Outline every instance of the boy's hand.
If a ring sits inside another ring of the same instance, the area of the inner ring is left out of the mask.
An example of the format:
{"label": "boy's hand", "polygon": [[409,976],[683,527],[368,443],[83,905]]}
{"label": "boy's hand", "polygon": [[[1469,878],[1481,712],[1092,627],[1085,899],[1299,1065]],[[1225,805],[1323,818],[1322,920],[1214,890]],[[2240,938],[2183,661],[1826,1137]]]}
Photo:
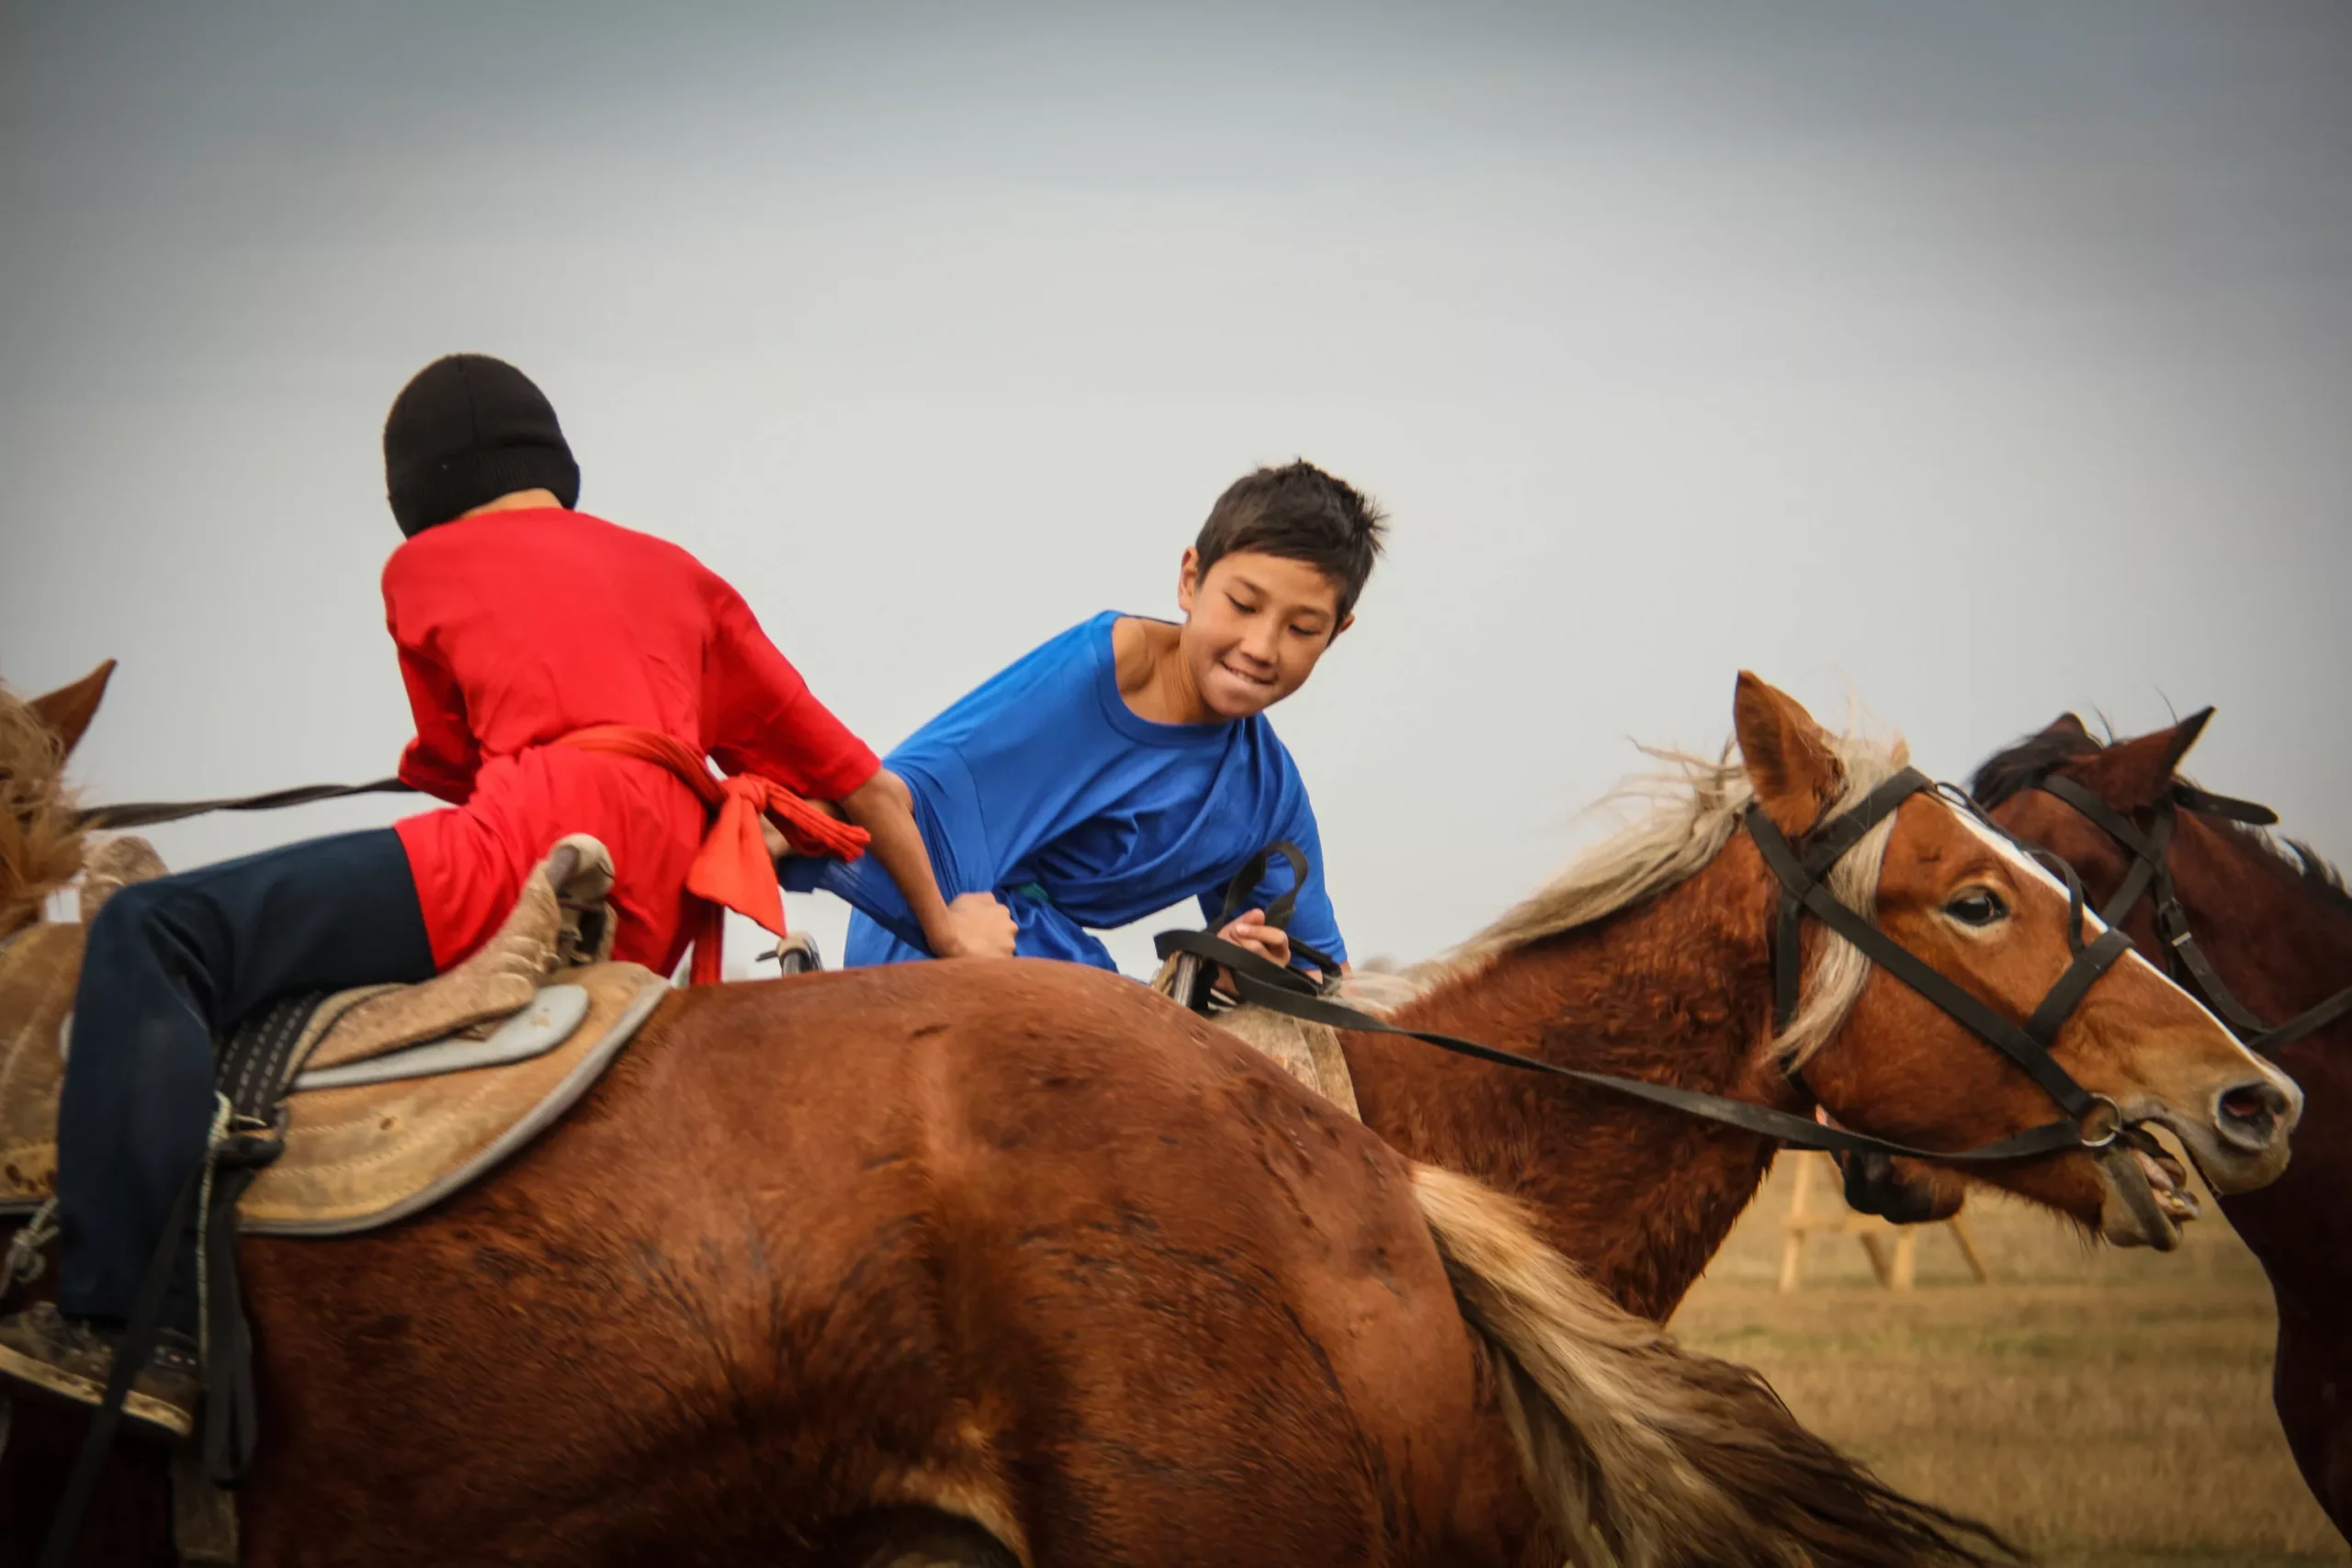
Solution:
{"label": "boy's hand", "polygon": [[1250,909],[1238,916],[1217,934],[1223,940],[1258,954],[1281,966],[1287,966],[1291,958],[1290,942],[1287,931],[1266,923],[1263,910]]}
{"label": "boy's hand", "polygon": [[1008,958],[1014,956],[1018,926],[1009,908],[989,892],[973,892],[959,896],[946,904],[950,934],[947,942],[937,945],[939,957],[973,956]]}

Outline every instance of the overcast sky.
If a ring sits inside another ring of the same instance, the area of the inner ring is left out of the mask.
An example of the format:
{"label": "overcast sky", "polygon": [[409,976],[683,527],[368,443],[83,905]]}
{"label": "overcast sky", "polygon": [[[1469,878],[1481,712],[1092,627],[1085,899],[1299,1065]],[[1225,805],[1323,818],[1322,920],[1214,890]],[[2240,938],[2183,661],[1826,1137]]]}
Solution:
{"label": "overcast sky", "polygon": [[[1274,716],[1317,799],[1340,919],[1357,955],[1417,956],[1466,933],[1597,829],[1577,813],[1637,762],[1630,739],[1718,745],[1742,665],[1837,716],[1851,692],[1946,776],[2068,707],[2134,732],[2218,705],[2195,763],[2211,785],[2267,799],[2328,852],[2352,855],[2352,9],[2335,2],[1151,7],[201,4],[0,0],[0,676],[31,691],[123,660],[80,768],[91,799],[198,796],[389,773],[409,726],[376,583],[398,534],[381,501],[380,419],[408,374],[455,349],[510,357],[552,396],[583,467],[582,508],[681,542],[736,582],[826,701],[880,750],[1036,641],[1103,607],[1170,615],[1177,558],[1221,487],[1251,465],[1303,455],[1359,482],[1394,513],[1393,550],[1315,682]],[[377,803],[158,830],[175,866],[398,814]],[[836,954],[841,908],[794,901]]]}

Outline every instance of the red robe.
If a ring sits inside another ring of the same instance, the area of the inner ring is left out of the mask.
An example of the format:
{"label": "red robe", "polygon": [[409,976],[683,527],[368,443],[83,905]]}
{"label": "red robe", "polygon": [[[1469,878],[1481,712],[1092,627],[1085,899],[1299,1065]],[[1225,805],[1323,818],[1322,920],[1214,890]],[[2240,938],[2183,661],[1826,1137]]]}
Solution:
{"label": "red robe", "polygon": [[680,779],[653,762],[548,744],[568,733],[598,725],[624,724],[670,734],[731,773],[758,773],[801,795],[836,801],[874,776],[879,760],[822,705],[764,635],[741,595],[680,547],[580,513],[546,509],[481,514],[424,530],[394,551],[383,573],[384,602],[418,730],[399,768],[402,781],[455,805],[399,822],[437,966],[447,969],[478,947],[510,912],[525,878],[561,836],[592,833],[611,851],[616,869],[615,955],[671,974],[691,937],[684,881],[707,822],[706,806]]}

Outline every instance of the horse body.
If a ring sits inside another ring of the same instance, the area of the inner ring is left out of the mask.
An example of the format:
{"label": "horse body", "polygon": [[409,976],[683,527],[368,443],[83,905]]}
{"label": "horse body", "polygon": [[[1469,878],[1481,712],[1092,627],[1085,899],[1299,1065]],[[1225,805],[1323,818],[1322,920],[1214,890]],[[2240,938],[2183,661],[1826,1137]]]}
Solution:
{"label": "horse body", "polygon": [[[2306,1108],[2290,1165],[2277,1182],[2258,1191],[2220,1194],[2222,1211],[2267,1271],[2279,1314],[2273,1398],[2300,1470],[2338,1530],[2352,1539],[2352,1021],[2341,1021],[2278,1050],[2278,1065],[2304,1089]],[[2265,834],[2185,807],[2178,809],[2166,859],[2190,931],[2233,995],[2261,1019],[2281,1023],[2352,982],[2352,897],[2316,854],[2298,845],[2283,850]],[[1997,821],[2068,861],[2097,901],[2113,897],[2132,861],[2103,829],[2030,781],[2042,773],[2062,771],[2127,818],[2148,811],[2173,791],[2177,766],[2206,722],[2202,714],[2167,729],[2103,746],[2070,716],[1988,761],[1977,784]],[[2125,922],[2140,947],[2162,961],[2166,950],[2143,899]],[[1902,1176],[1923,1187],[1933,1174],[1905,1170]]]}
{"label": "horse body", "polygon": [[959,964],[712,988],[673,998],[563,1127],[488,1182],[408,1225],[329,1244],[256,1237],[243,1247],[272,1430],[244,1511],[247,1563],[862,1562],[884,1541],[960,1520],[1023,1562],[1509,1563],[1534,1522],[1525,1494],[1498,1495],[1457,1457],[1483,1440],[1475,1351],[1401,1159],[1223,1039],[1127,983],[1066,965]]}

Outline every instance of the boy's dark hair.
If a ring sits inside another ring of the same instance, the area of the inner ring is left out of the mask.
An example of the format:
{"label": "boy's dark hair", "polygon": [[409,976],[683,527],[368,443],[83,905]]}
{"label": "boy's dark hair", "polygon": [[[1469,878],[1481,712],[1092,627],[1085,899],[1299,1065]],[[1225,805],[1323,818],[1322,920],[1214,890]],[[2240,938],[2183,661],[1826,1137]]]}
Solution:
{"label": "boy's dark hair", "polygon": [[1212,565],[1227,555],[1252,551],[1308,563],[1330,578],[1340,590],[1339,616],[1344,620],[1360,595],[1382,550],[1385,516],[1379,507],[1351,485],[1301,459],[1281,468],[1263,467],[1236,481],[1217,499],[1195,542],[1199,575],[1204,580]]}

